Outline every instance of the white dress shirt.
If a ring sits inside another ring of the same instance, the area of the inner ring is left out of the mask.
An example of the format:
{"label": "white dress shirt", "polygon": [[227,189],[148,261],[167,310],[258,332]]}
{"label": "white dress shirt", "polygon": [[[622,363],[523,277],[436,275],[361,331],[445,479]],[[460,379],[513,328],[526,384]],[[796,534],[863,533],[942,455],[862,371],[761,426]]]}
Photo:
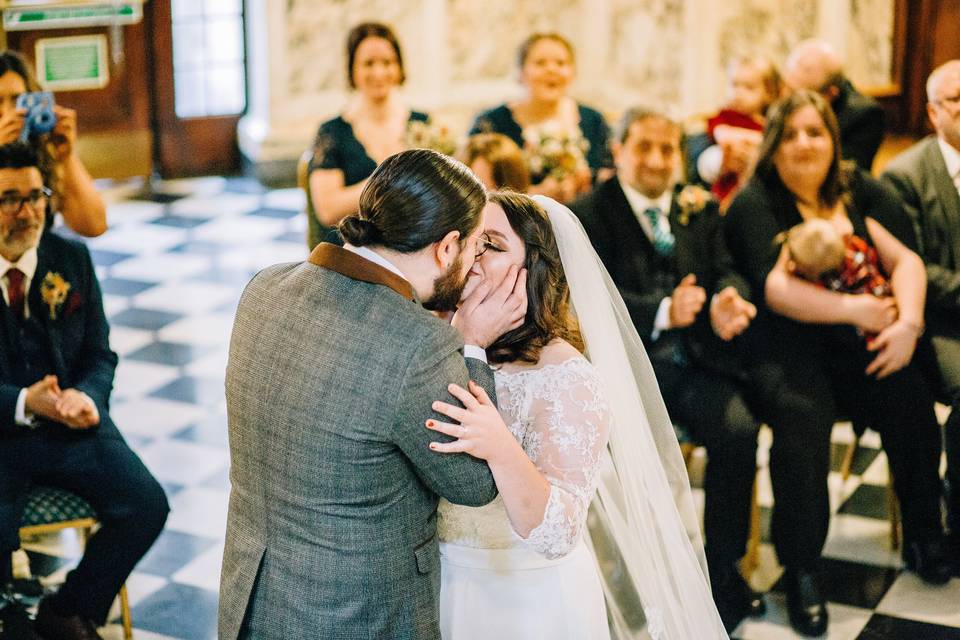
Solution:
{"label": "white dress shirt", "polygon": [[[23,283],[25,300],[24,311],[26,317],[30,316],[29,306],[26,302],[26,298],[36,271],[38,259],[36,247],[32,247],[23,254],[16,263],[12,263],[0,255],[0,287],[5,302],[8,306],[10,302],[8,289],[9,285],[9,280],[6,274],[9,269],[17,267],[24,275]],[[24,426],[34,426],[33,416],[26,413],[26,404],[27,389],[25,388],[20,391],[15,409],[15,423]]]}
{"label": "white dress shirt", "polygon": [[960,150],[958,150],[943,139],[938,137],[938,143],[946,165],[947,171],[958,191],[960,194]]}
{"label": "white dress shirt", "polygon": [[[358,247],[345,242],[344,248],[394,273],[405,281],[409,282],[402,272],[388,260],[379,254],[367,247]],[[464,357],[468,357],[480,360],[486,363],[488,362],[485,350],[479,346],[466,344],[464,347]]]}
{"label": "white dress shirt", "polygon": [[[633,213],[650,241],[654,241],[653,228],[649,219],[644,212],[649,208],[655,208],[660,211],[657,225],[660,230],[670,234],[669,212],[672,204],[673,190],[669,188],[656,199],[650,199],[623,181],[618,178],[619,182]],[[654,322],[651,338],[655,341],[659,338],[661,332],[670,328],[670,313],[672,305],[672,298],[668,296],[661,301]]]}

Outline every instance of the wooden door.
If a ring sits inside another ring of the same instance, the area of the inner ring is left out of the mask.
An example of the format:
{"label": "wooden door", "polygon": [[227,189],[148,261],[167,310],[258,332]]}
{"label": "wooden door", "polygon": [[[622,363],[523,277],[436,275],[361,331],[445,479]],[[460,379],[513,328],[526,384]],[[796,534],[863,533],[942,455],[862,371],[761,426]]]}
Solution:
{"label": "wooden door", "polygon": [[158,172],[164,178],[211,174],[229,174],[240,170],[240,156],[237,144],[237,124],[246,104],[246,86],[244,69],[243,2],[238,0],[151,0],[148,23],[151,34],[153,85],[152,101],[157,148],[156,159]]}

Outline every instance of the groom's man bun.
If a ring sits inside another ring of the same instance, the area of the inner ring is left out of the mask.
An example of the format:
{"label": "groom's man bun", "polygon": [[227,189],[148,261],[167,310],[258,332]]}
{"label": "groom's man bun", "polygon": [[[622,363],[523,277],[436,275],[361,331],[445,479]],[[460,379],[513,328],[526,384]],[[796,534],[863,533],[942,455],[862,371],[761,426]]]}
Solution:
{"label": "groom's man bun", "polygon": [[376,245],[404,253],[414,252],[442,239],[449,231],[458,230],[463,239],[476,229],[487,198],[483,185],[465,165],[448,156],[425,149],[413,149],[390,156],[380,164],[371,176],[361,194],[357,213],[342,220],[338,228],[346,242],[355,246]]}

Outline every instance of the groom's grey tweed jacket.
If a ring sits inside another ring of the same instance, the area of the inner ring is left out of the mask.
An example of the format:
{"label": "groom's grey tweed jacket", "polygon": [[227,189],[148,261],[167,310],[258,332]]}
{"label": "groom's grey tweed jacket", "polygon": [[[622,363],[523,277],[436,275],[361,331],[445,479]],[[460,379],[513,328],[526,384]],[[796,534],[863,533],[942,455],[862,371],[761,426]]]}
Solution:
{"label": "groom's grey tweed jacket", "polygon": [[409,284],[382,267],[335,246],[321,243],[307,262],[272,266],[258,274],[245,289],[235,319],[226,378],[232,485],[220,593],[219,638],[254,638],[258,640],[439,639],[438,604],[440,577],[436,522],[438,495],[460,504],[483,506],[497,494],[488,466],[464,454],[446,455],[430,452],[427,443],[444,437],[425,428],[427,418],[445,419],[429,409],[435,399],[454,402],[445,389],[450,382],[466,386],[468,374],[492,394],[493,374],[483,362],[462,358],[460,334],[415,303]]}

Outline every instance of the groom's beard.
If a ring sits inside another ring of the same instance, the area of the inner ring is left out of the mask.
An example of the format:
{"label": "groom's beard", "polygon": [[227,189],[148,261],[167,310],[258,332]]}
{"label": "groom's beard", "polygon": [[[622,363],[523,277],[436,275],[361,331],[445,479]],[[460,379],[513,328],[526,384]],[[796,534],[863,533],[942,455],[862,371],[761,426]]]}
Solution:
{"label": "groom's beard", "polygon": [[431,311],[446,312],[455,311],[459,303],[468,280],[469,274],[461,275],[462,267],[462,251],[445,273],[434,280],[434,291],[430,298],[423,303],[423,307]]}

